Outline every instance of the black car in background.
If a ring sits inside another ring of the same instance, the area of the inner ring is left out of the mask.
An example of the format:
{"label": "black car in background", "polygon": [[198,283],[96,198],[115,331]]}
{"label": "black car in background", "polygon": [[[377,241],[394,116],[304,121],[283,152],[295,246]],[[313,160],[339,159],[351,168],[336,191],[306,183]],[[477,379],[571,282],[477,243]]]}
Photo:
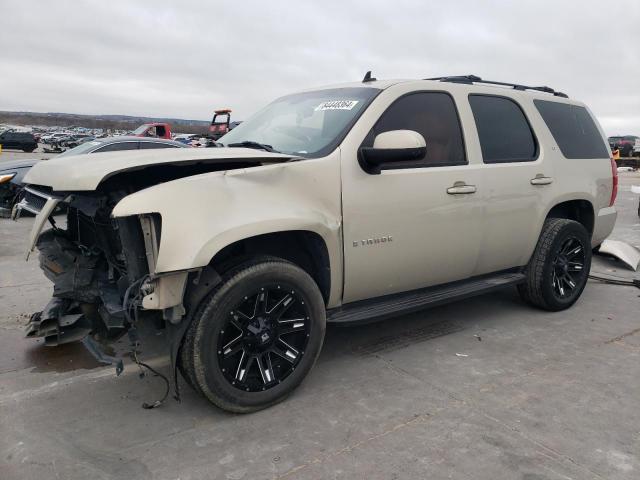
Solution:
{"label": "black car in background", "polygon": [[[154,138],[146,138],[126,136],[108,137],[87,141],[55,157],[56,158],[82,154],[93,154],[125,150],[172,148],[188,148],[184,144],[170,140]],[[22,181],[29,169],[38,162],[47,160],[31,159],[22,159],[24,160],[0,161],[0,217],[9,217],[14,204],[18,201],[23,186]]]}
{"label": "black car in background", "polygon": [[37,141],[32,133],[25,132],[6,131],[0,134],[0,144],[3,149],[15,149],[22,150],[25,152],[31,152],[37,148]]}

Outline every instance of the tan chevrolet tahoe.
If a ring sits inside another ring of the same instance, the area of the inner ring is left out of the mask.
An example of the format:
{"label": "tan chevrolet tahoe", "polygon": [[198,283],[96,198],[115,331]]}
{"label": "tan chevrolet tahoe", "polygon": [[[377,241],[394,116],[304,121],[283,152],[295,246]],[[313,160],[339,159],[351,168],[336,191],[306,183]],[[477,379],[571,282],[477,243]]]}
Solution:
{"label": "tan chevrolet tahoe", "polygon": [[[47,346],[82,340],[105,362],[102,346],[134,331],[143,322],[155,322],[167,330],[173,377],[177,390],[178,370],[190,385],[217,406],[233,412],[250,412],[272,405],[294,390],[310,371],[321,350],[327,322],[342,323],[378,320],[500,288],[516,286],[525,302],[550,311],[568,308],[579,298],[586,284],[593,250],[611,233],[615,221],[616,173],[602,129],[585,105],[551,89],[485,81],[473,76],[400,81],[377,81],[368,74],[362,82],[305,91],[279,98],[219,140],[221,148],[131,151],[55,159],[37,164],[24,179],[29,184],[21,208],[37,214],[28,249],[38,248],[41,268],[53,284],[53,300],[31,318],[27,336],[42,337]],[[67,219],[51,212],[64,205]]]}

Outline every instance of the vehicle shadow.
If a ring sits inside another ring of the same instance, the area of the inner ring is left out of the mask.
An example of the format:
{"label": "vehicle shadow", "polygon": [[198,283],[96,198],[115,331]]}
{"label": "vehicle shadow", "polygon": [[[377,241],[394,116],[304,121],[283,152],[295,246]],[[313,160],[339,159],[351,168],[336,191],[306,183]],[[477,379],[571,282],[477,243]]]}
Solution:
{"label": "vehicle shadow", "polygon": [[[491,322],[495,321],[495,315],[499,313],[503,314],[514,309],[527,309],[531,308],[521,301],[514,288],[483,295],[395,317],[380,321],[357,325],[346,325],[328,324],[321,360],[330,358],[337,354],[356,356],[374,355],[399,349],[465,330],[474,329],[474,334],[481,332]],[[507,315],[511,322],[514,316]]]}

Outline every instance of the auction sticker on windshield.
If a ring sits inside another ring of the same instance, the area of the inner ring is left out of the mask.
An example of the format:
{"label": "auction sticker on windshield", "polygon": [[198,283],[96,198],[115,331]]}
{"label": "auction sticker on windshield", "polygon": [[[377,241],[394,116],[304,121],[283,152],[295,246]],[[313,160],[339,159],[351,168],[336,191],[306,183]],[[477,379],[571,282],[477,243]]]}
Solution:
{"label": "auction sticker on windshield", "polygon": [[324,102],[319,105],[315,108],[315,111],[334,110],[352,110],[355,105],[360,102],[357,100],[336,100]]}

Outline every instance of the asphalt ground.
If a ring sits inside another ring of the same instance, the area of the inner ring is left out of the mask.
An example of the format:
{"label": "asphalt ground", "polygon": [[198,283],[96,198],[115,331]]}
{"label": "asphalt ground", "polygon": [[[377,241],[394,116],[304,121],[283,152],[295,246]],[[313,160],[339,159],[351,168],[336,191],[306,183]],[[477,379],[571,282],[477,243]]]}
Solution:
{"label": "asphalt ground", "polygon": [[[424,479],[638,479],[640,470],[640,289],[590,281],[578,303],[566,311],[549,314],[523,304],[512,289],[369,325],[345,328],[329,327],[320,360],[301,387],[282,404],[251,415],[231,415],[213,407],[183,384],[183,399],[180,405],[172,399],[156,410],[143,410],[140,404],[157,399],[163,392],[163,381],[151,375],[141,379],[135,365],[128,364],[122,376],[116,377],[113,368],[99,365],[79,344],[47,349],[36,340],[23,339],[23,329],[31,313],[41,309],[51,295],[51,285],[40,272],[35,258],[25,264],[23,254],[32,219],[24,218],[17,222],[0,219],[0,480],[57,478],[64,479]],[[631,183],[640,185],[639,173],[622,173],[617,204],[620,216],[612,237],[640,246],[640,220],[637,215],[638,196],[630,192]],[[594,256],[593,271],[630,278],[637,275],[612,259]],[[168,368],[160,337],[145,346],[141,357],[167,373]]]}

